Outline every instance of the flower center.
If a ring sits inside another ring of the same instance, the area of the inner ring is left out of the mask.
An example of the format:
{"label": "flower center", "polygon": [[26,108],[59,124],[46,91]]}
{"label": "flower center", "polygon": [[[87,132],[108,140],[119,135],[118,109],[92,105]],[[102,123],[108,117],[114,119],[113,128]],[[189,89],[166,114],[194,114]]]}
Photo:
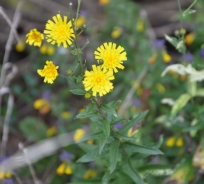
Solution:
{"label": "flower center", "polygon": [[104,66],[110,68],[111,68],[115,67],[118,63],[119,58],[120,54],[115,51],[110,51],[106,53],[104,57]]}

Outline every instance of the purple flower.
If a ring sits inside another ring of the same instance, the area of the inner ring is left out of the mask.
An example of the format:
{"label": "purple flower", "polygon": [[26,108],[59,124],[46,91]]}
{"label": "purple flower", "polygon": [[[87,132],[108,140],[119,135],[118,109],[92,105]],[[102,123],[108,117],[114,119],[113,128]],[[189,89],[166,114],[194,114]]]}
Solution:
{"label": "purple flower", "polygon": [[47,90],[42,93],[42,98],[48,100],[50,100],[51,95],[51,91],[49,90]]}
{"label": "purple flower", "polygon": [[63,151],[60,155],[60,159],[65,160],[71,160],[73,156],[73,155],[66,151]]}
{"label": "purple flower", "polygon": [[133,98],[132,104],[136,107],[142,106],[141,105],[141,100],[136,98],[134,100]]}
{"label": "purple flower", "polygon": [[14,184],[13,179],[11,178],[7,178],[9,179],[5,179],[5,183],[8,184]]}
{"label": "purple flower", "polygon": [[1,156],[0,159],[0,163],[1,163],[8,159],[8,157],[6,156]]}
{"label": "purple flower", "polygon": [[114,125],[115,130],[116,129],[120,129],[122,127],[122,123],[117,123],[119,124]]}
{"label": "purple flower", "polygon": [[194,58],[194,56],[190,53],[189,52],[181,56],[181,60],[183,61],[192,62]]}
{"label": "purple flower", "polygon": [[204,58],[204,49],[201,49],[199,53],[200,57],[203,58]]}
{"label": "purple flower", "polygon": [[154,43],[154,47],[157,49],[164,49],[165,45],[165,40],[163,39],[157,39]]}
{"label": "purple flower", "polygon": [[85,17],[87,16],[87,11],[83,10],[81,10],[80,12],[80,16],[81,15]]}

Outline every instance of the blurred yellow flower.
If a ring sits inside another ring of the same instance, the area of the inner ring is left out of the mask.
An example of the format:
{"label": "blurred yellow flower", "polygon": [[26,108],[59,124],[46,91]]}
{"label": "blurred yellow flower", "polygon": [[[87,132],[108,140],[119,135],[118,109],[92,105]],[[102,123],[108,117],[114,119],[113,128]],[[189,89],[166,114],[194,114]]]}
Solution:
{"label": "blurred yellow flower", "polygon": [[171,60],[172,59],[170,55],[165,51],[163,51],[162,54],[163,59],[165,63],[169,63]]}
{"label": "blurred yellow flower", "polygon": [[47,44],[43,44],[40,48],[40,53],[42,54],[46,54],[50,55],[54,54],[55,50],[55,48],[51,45]]}
{"label": "blurred yellow flower", "polygon": [[45,77],[44,79],[44,83],[45,82],[52,84],[54,80],[55,80],[58,75],[58,71],[56,70],[60,67],[59,66],[55,66],[52,61],[46,61],[46,65],[45,65],[43,70],[38,69],[37,72],[41,77]]}
{"label": "blurred yellow flower", "polygon": [[131,127],[128,131],[128,132],[127,136],[130,137],[131,137],[136,134],[139,130],[139,129],[132,130],[134,129],[132,128]]}
{"label": "blurred yellow flower", "polygon": [[183,144],[183,139],[181,137],[175,138],[177,137],[173,136],[169,138],[168,138],[166,142],[166,145],[169,147],[177,146],[178,147],[182,147],[184,143]]}
{"label": "blurred yellow flower", "polygon": [[25,49],[26,43],[25,45],[25,40],[24,39],[20,39],[18,43],[16,44],[15,49],[17,52],[23,52]]}
{"label": "blurred yellow flower", "polygon": [[33,107],[34,105],[34,109],[39,110],[39,111],[41,114],[45,114],[49,112],[51,108],[51,106],[49,102],[45,99],[41,99],[43,98],[39,99],[38,99],[35,101],[34,102]]}
{"label": "blurred yellow flower", "polygon": [[122,32],[123,31],[121,27],[115,26],[117,27],[114,27],[111,33],[111,37],[115,39],[119,38],[121,36]]}
{"label": "blurred yellow flower", "polygon": [[156,89],[160,92],[158,93],[164,94],[166,91],[165,87],[163,87],[165,86],[160,83],[157,83],[156,85]]}
{"label": "blurred yellow flower", "polygon": [[99,0],[99,4],[103,6],[106,5],[110,3],[110,0]]}
{"label": "blurred yellow flower", "polygon": [[77,23],[76,21],[76,25],[79,29],[86,21],[86,18],[84,16],[80,15],[78,18]]}
{"label": "blurred yellow flower", "polygon": [[93,140],[89,140],[88,139],[87,144],[93,144],[94,141]]}
{"label": "blurred yellow flower", "polygon": [[73,173],[72,169],[70,165],[64,162],[60,164],[56,171],[58,175],[67,174],[67,175],[71,175]]}
{"label": "blurred yellow flower", "polygon": [[55,135],[57,132],[57,127],[55,126],[51,126],[53,127],[49,127],[46,132],[47,137],[51,137]]}
{"label": "blurred yellow flower", "polygon": [[6,172],[0,171],[0,180],[8,178],[11,178],[12,176],[13,175],[9,172]]}
{"label": "blurred yellow flower", "polygon": [[149,65],[150,64],[152,64],[156,61],[157,55],[157,53],[154,53],[148,60]]}
{"label": "blurred yellow flower", "polygon": [[38,31],[36,30],[38,29],[34,29],[30,30],[30,31],[26,36],[27,38],[26,43],[28,43],[30,45],[34,44],[34,46],[36,46],[40,47],[42,43],[43,38],[44,40],[44,35]]}
{"label": "blurred yellow flower", "polygon": [[137,95],[140,96],[143,94],[143,87],[142,89],[141,85],[139,85],[136,90]]}
{"label": "blurred yellow flower", "polygon": [[64,119],[67,119],[71,117],[71,113],[68,111],[64,111],[61,113],[61,117]]}
{"label": "blurred yellow flower", "polygon": [[77,129],[75,132],[73,139],[76,143],[78,141],[85,135],[85,131],[82,129]]}
{"label": "blurred yellow flower", "polygon": [[195,33],[191,32],[193,33],[190,33],[184,36],[186,37],[184,38],[185,40],[185,44],[188,46],[192,44],[195,39]]}
{"label": "blurred yellow flower", "polygon": [[91,98],[91,94],[90,93],[86,93],[85,96],[86,100],[87,99]]}
{"label": "blurred yellow flower", "polygon": [[136,30],[139,32],[143,32],[144,28],[144,21],[143,20],[139,20],[137,23]]}
{"label": "blurred yellow flower", "polygon": [[85,180],[89,180],[88,179],[96,177],[97,173],[96,170],[92,169],[88,169],[84,175],[83,177]]}

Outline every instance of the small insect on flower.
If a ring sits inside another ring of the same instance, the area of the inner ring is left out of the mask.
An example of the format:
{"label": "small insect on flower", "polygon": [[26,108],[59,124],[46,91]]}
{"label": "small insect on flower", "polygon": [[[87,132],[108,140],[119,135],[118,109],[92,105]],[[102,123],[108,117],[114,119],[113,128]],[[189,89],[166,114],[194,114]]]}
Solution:
{"label": "small insect on flower", "polygon": [[38,69],[37,72],[41,77],[45,77],[44,79],[44,83],[45,82],[52,84],[54,80],[55,80],[58,75],[58,71],[56,70],[60,67],[59,66],[55,66],[52,61],[46,61],[46,65],[45,65],[43,70]]}
{"label": "small insect on flower", "polygon": [[31,29],[30,31],[26,36],[27,38],[26,43],[28,43],[30,45],[34,44],[34,46],[36,46],[40,47],[42,43],[43,38],[44,40],[44,35],[36,29]]}
{"label": "small insect on flower", "polygon": [[122,69],[124,69],[123,62],[127,60],[126,53],[123,47],[119,46],[116,49],[116,44],[111,42],[107,43],[105,43],[99,47],[97,49],[94,53],[95,55],[95,59],[97,59],[98,63],[101,60],[103,60],[102,68],[106,68],[107,69],[115,72],[116,73],[118,72],[117,68]]}
{"label": "small insect on flower", "polygon": [[73,43],[73,38],[75,38],[74,31],[72,27],[72,25],[71,21],[68,21],[68,17],[66,16],[64,16],[64,21],[62,18],[60,14],[56,14],[58,15],[52,17],[54,21],[48,20],[47,24],[45,25],[46,29],[45,28],[44,32],[46,35],[46,37],[47,41],[54,45],[55,44],[59,45],[57,46],[59,47],[62,43],[63,45],[63,47],[66,48]]}
{"label": "small insect on flower", "polygon": [[82,83],[83,83],[86,91],[88,91],[91,89],[93,93],[92,95],[96,97],[99,92],[99,96],[102,96],[108,93],[113,89],[113,84],[109,81],[114,79],[113,72],[106,69],[102,69],[102,66],[100,66],[92,65],[93,70],[91,71],[86,71],[85,73],[85,77]]}

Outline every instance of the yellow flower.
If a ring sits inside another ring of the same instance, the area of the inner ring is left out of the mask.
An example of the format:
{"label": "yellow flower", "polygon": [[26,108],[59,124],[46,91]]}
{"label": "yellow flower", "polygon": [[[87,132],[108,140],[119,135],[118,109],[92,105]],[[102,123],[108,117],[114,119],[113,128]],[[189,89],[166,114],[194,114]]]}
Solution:
{"label": "yellow flower", "polygon": [[84,16],[80,15],[77,20],[76,25],[77,27],[81,27],[86,21],[86,18]]}
{"label": "yellow flower", "polygon": [[161,94],[165,93],[166,89],[165,88],[162,84],[158,83],[157,82],[156,87],[160,94],[161,92]]}
{"label": "yellow flower", "polygon": [[74,31],[72,27],[72,25],[71,21],[67,22],[68,18],[67,16],[64,16],[64,21],[62,18],[60,14],[55,15],[57,16],[53,16],[53,18],[54,22],[50,20],[49,19],[46,25],[46,30],[44,30],[44,32],[46,35],[46,37],[47,41],[54,45],[55,44],[59,45],[57,46],[59,47],[62,43],[64,48],[67,48],[67,46],[72,44],[73,40],[74,37],[75,39]]}
{"label": "yellow flower", "polygon": [[52,45],[44,44],[40,47],[40,53],[42,54],[46,54],[50,55],[54,54],[55,50],[53,46]]}
{"label": "yellow flower", "polygon": [[58,175],[60,175],[64,174],[71,175],[73,173],[72,169],[70,165],[64,162],[61,164],[60,164],[56,171]]}
{"label": "yellow flower", "polygon": [[110,0],[99,0],[99,4],[102,5],[106,5],[110,3]]}
{"label": "yellow flower", "polygon": [[55,66],[52,61],[46,61],[46,64],[48,65],[45,65],[43,70],[38,69],[37,72],[41,77],[45,77],[44,79],[44,83],[45,82],[52,84],[54,80],[55,80],[58,75],[58,71],[56,70],[60,67],[59,66]]}
{"label": "yellow flower", "polygon": [[0,171],[0,180],[7,178],[11,178],[12,174],[10,172],[6,172]]}
{"label": "yellow flower", "polygon": [[155,52],[148,60],[148,63],[151,64],[152,64],[156,61],[157,55]]}
{"label": "yellow flower", "polygon": [[67,119],[71,117],[71,113],[68,111],[64,111],[61,113],[61,117],[64,119]]}
{"label": "yellow flower", "polygon": [[93,144],[94,141],[93,140],[89,140],[88,139],[87,144]]}
{"label": "yellow flower", "polygon": [[38,46],[40,47],[42,43],[43,38],[44,40],[44,35],[38,31],[36,30],[38,29],[34,29],[30,30],[30,32],[26,35],[27,39],[26,42],[27,43],[30,45],[34,44],[34,46]]}
{"label": "yellow flower", "polygon": [[127,133],[128,137],[131,137],[139,131],[139,129],[132,130],[134,129],[132,128],[131,127],[128,131],[128,135]]}
{"label": "yellow flower", "polygon": [[126,53],[123,47],[119,46],[116,49],[116,44],[111,42],[108,43],[105,43],[96,49],[98,50],[94,52],[95,56],[95,60],[96,58],[99,63],[99,60],[103,60],[103,64],[102,67],[111,70],[115,72],[115,73],[119,71],[116,68],[124,69],[123,62],[123,61],[127,60]]}
{"label": "yellow flower", "polygon": [[85,131],[82,129],[77,129],[75,132],[74,137],[73,138],[75,142],[79,141],[85,134]]}
{"label": "yellow flower", "polygon": [[175,144],[178,148],[179,147],[183,146],[184,142],[183,144],[183,139],[180,137],[176,139],[176,138],[177,137],[173,136],[167,139],[169,140],[166,141],[166,145],[169,147],[173,147]]}
{"label": "yellow flower", "polygon": [[92,169],[88,169],[84,175],[83,177],[85,180],[89,180],[88,179],[96,177],[97,173],[96,170]]}
{"label": "yellow flower", "polygon": [[41,114],[45,114],[49,112],[51,108],[51,106],[49,102],[45,99],[37,99],[34,103],[34,109],[39,110],[39,111]]}
{"label": "yellow flower", "polygon": [[120,37],[122,33],[122,31],[123,31],[121,27],[116,27],[118,26],[114,27],[112,32],[111,33],[111,37],[115,39]]}
{"label": "yellow flower", "polygon": [[194,33],[190,33],[186,35],[185,38],[185,42],[187,46],[191,45],[195,39],[195,34]]}
{"label": "yellow flower", "polygon": [[171,57],[167,52],[163,51],[162,54],[163,59],[165,63],[169,63],[170,62],[172,58]]}
{"label": "yellow flower", "polygon": [[86,71],[85,73],[85,77],[83,81],[82,82],[84,85],[86,91],[89,91],[91,88],[93,93],[92,95],[96,97],[99,92],[99,96],[102,96],[108,93],[113,89],[113,84],[109,81],[111,80],[115,79],[114,78],[112,71],[108,71],[107,69],[102,69],[102,67],[100,66],[92,65],[93,71]]}
{"label": "yellow flower", "polygon": [[138,32],[142,32],[144,29],[144,22],[141,20],[140,19],[137,23],[136,29]]}
{"label": "yellow flower", "polygon": [[24,39],[20,39],[20,41],[16,44],[15,48],[17,52],[23,52],[25,49],[25,40]]}
{"label": "yellow flower", "polygon": [[57,130],[56,126],[51,126],[53,127],[48,128],[46,132],[47,137],[51,137],[55,135],[57,131]]}

